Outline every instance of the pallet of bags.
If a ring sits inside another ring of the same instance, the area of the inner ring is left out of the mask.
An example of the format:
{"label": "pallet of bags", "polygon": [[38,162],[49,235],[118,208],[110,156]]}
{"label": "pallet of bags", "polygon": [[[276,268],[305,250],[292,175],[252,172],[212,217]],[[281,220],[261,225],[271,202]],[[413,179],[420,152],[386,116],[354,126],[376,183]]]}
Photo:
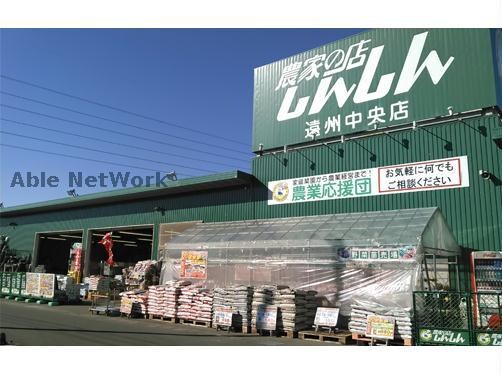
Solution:
{"label": "pallet of bags", "polygon": [[126,314],[135,316],[142,315],[146,315],[148,311],[147,309],[148,297],[148,292],[141,290],[137,290],[133,291],[120,292],[119,296],[121,297],[121,301],[120,312]]}
{"label": "pallet of bags", "polygon": [[258,310],[261,308],[273,307],[276,306],[274,302],[275,294],[276,290],[276,286],[270,285],[264,285],[259,287],[255,287],[253,294],[252,306],[251,323],[252,329],[255,330],[257,329],[257,324],[256,319]]}
{"label": "pallet of bags", "polygon": [[[249,332],[251,321],[253,291],[253,287],[242,285],[233,285],[226,288],[214,288],[213,305],[213,312],[220,308],[230,309],[234,315],[234,328],[242,328],[243,332]],[[214,313],[213,316],[213,326],[217,326],[214,320]]]}
{"label": "pallet of bags", "polygon": [[197,294],[196,287],[192,285],[188,285],[181,288],[181,292],[178,299],[178,308],[177,317],[181,319],[194,320],[194,314],[192,311],[193,297]]}
{"label": "pallet of bags", "polygon": [[278,330],[287,331],[297,331],[311,328],[314,322],[316,306],[311,299],[307,300],[307,295],[311,296],[315,296],[314,292],[310,292],[288,288],[278,288],[275,297],[274,302],[278,309],[278,319],[277,326]]}
{"label": "pallet of bags", "polygon": [[163,316],[165,312],[167,300],[166,299],[166,287],[162,285],[155,285],[148,288],[149,293],[148,294],[147,310],[149,315],[159,316]]}
{"label": "pallet of bags", "polygon": [[367,319],[369,315],[378,315],[394,319],[396,323],[394,335],[395,339],[403,340],[407,344],[411,343],[413,329],[411,315],[411,311],[407,309],[395,307],[391,308],[376,308],[359,302],[351,304],[351,312],[349,324],[349,330],[354,334],[361,336],[366,335],[367,323]]}
{"label": "pallet of bags", "polygon": [[212,318],[213,298],[213,293],[211,290],[204,288],[195,288],[196,294],[193,295],[192,302],[192,319],[196,321],[211,322]]}

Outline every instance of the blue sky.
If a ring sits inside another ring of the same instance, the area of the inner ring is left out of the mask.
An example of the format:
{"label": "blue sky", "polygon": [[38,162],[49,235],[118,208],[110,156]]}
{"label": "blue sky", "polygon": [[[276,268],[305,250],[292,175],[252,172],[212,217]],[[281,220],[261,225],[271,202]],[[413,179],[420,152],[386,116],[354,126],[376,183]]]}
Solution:
{"label": "blue sky", "polygon": [[[180,178],[238,169],[250,172],[253,93],[253,69],[300,52],[358,33],[360,29],[1,29],[1,75],[13,78],[163,121],[157,122],[24,84],[4,77],[0,81],[1,143],[18,147],[0,147],[1,173],[0,199],[6,207],[27,203],[66,197],[69,172],[83,172],[83,177],[119,171],[141,176],[175,170]],[[58,187],[9,187],[16,172],[21,172],[25,183],[27,171],[39,176],[41,172],[60,177]],[[76,188],[79,195],[112,189],[110,185],[105,188]],[[77,157],[74,159],[54,154],[64,154]],[[36,149],[46,152],[35,152],[27,149]]]}

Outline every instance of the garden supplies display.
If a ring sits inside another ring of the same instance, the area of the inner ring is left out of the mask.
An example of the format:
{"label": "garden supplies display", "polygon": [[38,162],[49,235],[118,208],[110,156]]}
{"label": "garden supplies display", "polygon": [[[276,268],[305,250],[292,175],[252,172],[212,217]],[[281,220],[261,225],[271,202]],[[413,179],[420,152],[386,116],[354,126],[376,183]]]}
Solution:
{"label": "garden supplies display", "polygon": [[80,284],[75,284],[73,278],[69,276],[65,275],[56,275],[58,289],[65,292],[68,300],[68,302],[76,302],[80,300],[80,296],[81,292],[80,291],[81,287]]}
{"label": "garden supplies display", "polygon": [[153,260],[143,260],[145,261],[140,261],[136,263],[134,267],[130,267],[123,269],[123,273],[125,280],[126,285],[139,285],[145,281],[146,274],[153,271],[151,269],[156,267],[157,261]]}
{"label": "garden supplies display", "polygon": [[314,322],[316,310],[317,306],[315,302],[316,291],[306,291],[293,289],[286,286],[265,285],[261,287],[255,288],[252,305],[252,326],[256,329],[256,318],[258,309],[268,307],[277,307],[277,320],[276,329],[279,331],[297,331],[303,329],[311,328]]}
{"label": "garden supplies display", "polygon": [[462,254],[439,208],[424,208],[300,217],[206,223],[194,223],[162,245],[162,281],[180,279],[182,253],[188,249],[202,249],[207,252],[207,277],[203,282],[205,287],[224,288],[234,284],[243,284],[257,287],[264,284],[283,284],[295,289],[316,290],[323,306],[340,308],[339,328],[346,328],[354,299],[376,299],[383,303],[392,302],[404,308],[413,308],[413,291],[418,290],[424,285],[422,264],[424,256],[435,256],[442,261]]}
{"label": "garden supplies display", "polygon": [[110,291],[110,282],[111,282],[110,278],[101,276],[90,276],[89,279],[89,291],[97,291],[99,292],[106,293]]}
{"label": "garden supplies display", "polygon": [[411,317],[409,309],[405,309],[398,307],[394,307],[390,308],[365,301],[356,301],[351,306],[352,308],[350,317],[349,328],[350,331],[365,336],[367,328],[367,318],[371,315],[378,315],[395,320],[396,324],[394,337],[400,339],[411,339],[413,330]]}
{"label": "garden supplies display", "polygon": [[288,331],[296,331],[311,328],[314,322],[317,305],[314,302],[316,291],[304,291],[287,288],[283,288],[278,290],[277,288],[274,299],[274,303],[278,308],[278,316],[277,329]]}
{"label": "garden supplies display", "polygon": [[178,300],[179,302],[177,318],[196,321],[211,322],[212,315],[213,293],[211,290],[194,285],[189,285],[181,287],[181,293]]}
{"label": "garden supplies display", "polygon": [[133,291],[126,291],[119,294],[121,297],[121,303],[120,312],[122,313],[134,315],[145,315],[148,311],[147,307],[148,301],[148,292],[141,290],[137,290]]}
{"label": "garden supplies display", "polygon": [[[248,286],[240,285],[236,285],[225,288],[214,288],[213,307],[213,311],[219,308],[229,308],[236,317],[235,322],[236,326],[249,327],[251,323],[252,304],[253,296],[253,288]],[[215,324],[214,320],[212,324]]]}
{"label": "garden supplies display", "polygon": [[274,305],[274,297],[276,290],[276,286],[264,285],[266,286],[257,287],[254,289],[252,305],[252,318],[251,322],[254,329],[257,327],[256,322],[257,315],[260,308],[265,308]]}

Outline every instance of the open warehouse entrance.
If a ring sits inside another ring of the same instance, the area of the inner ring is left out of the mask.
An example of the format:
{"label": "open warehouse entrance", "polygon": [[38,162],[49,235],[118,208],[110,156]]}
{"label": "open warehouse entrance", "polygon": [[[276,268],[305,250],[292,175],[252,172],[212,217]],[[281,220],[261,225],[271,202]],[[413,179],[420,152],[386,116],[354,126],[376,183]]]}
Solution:
{"label": "open warehouse entrance", "polygon": [[47,273],[63,274],[67,274],[69,265],[70,250],[75,243],[82,243],[83,230],[76,230],[74,231],[48,232],[36,233],[36,249],[34,263],[35,266],[44,267]]}
{"label": "open warehouse entrance", "polygon": [[[99,274],[112,276],[122,274],[122,269],[130,266],[134,266],[138,261],[150,259],[152,255],[153,225],[136,227],[104,228],[89,230],[90,248],[89,275],[95,275]],[[105,261],[108,259],[108,254],[104,246],[99,243],[108,232],[112,233],[113,248],[112,246],[114,265],[109,268]]]}

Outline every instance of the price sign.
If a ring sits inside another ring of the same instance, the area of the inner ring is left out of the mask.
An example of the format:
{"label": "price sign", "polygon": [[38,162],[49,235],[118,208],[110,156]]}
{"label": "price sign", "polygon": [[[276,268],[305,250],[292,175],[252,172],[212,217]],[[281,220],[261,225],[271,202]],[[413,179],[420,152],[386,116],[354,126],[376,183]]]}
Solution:
{"label": "price sign", "polygon": [[370,337],[383,339],[388,340],[394,339],[395,319],[383,316],[373,315],[369,315],[367,318],[367,325],[366,336]]}
{"label": "price sign", "polygon": [[277,318],[277,307],[260,307],[257,312],[256,325],[257,329],[272,330],[276,330]]}
{"label": "price sign", "polygon": [[231,309],[230,308],[226,308],[222,307],[224,308],[217,308],[214,313],[214,321],[217,326],[228,326],[228,327],[232,326],[233,322],[233,313]]}
{"label": "price sign", "polygon": [[337,322],[339,314],[339,308],[327,308],[319,307],[317,309],[314,324],[318,326],[335,327],[337,324]]}

